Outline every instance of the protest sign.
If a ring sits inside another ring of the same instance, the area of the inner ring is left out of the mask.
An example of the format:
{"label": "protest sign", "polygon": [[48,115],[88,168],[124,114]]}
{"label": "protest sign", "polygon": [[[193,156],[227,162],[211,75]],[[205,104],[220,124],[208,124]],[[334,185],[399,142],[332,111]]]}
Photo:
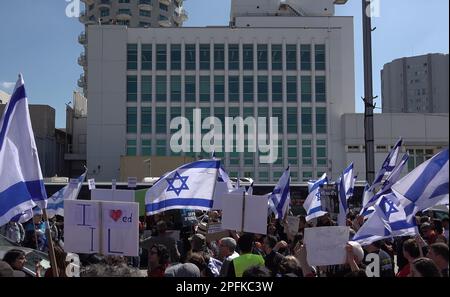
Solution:
{"label": "protest sign", "polygon": [[291,235],[294,235],[298,234],[298,230],[300,222],[300,218],[296,216],[287,216],[286,219],[286,223],[287,223],[286,227],[285,232]]}
{"label": "protest sign", "polygon": [[104,201],[126,202],[135,202],[135,195],[134,190],[122,190],[102,189],[95,189],[91,191],[91,200]]}
{"label": "protest sign", "polygon": [[347,243],[349,240],[349,227],[341,226],[333,226],[331,227],[323,227],[305,228],[304,233],[304,241],[307,251],[307,260],[309,265],[316,266],[338,265],[346,263],[346,252],[345,248]]}
{"label": "protest sign", "polygon": [[320,188],[320,192],[321,206],[322,210],[329,213],[331,215],[332,219],[336,220],[339,213],[339,199],[338,195],[337,186],[336,184],[325,184]]}
{"label": "protest sign", "polygon": [[88,179],[88,182],[89,190],[92,190],[96,188],[95,183],[95,179]]}
{"label": "protest sign", "polygon": [[208,226],[206,236],[207,241],[211,242],[212,241],[216,241],[221,239],[230,235],[230,234],[229,230],[224,230],[222,226],[222,223],[216,223],[212,222],[208,224]]}
{"label": "protest sign", "polygon": [[[229,230],[234,230],[248,232],[259,234],[266,234],[267,228],[266,216],[260,215],[267,212],[268,196],[247,195],[240,193],[230,193],[222,196],[228,202],[222,204],[222,228]],[[244,201],[244,195],[245,195],[245,204]]]}
{"label": "protest sign", "polygon": [[182,222],[183,227],[190,227],[195,224],[198,223],[195,210],[185,209],[183,209],[180,211]]}
{"label": "protest sign", "polygon": [[137,186],[137,177],[128,177],[128,188],[136,188]]}

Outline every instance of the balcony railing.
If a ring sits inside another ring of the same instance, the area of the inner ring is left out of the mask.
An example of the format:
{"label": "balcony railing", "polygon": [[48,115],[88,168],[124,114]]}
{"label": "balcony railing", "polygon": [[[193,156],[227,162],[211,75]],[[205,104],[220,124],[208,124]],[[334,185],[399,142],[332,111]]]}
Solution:
{"label": "balcony railing", "polygon": [[151,3],[151,0],[139,0],[138,5],[139,9],[149,11],[151,11],[153,7]]}

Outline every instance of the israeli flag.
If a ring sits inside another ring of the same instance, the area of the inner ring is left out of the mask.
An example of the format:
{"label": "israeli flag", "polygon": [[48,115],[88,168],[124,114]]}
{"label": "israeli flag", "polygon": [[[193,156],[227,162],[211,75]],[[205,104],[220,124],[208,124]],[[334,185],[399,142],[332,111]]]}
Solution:
{"label": "israeli flag", "polygon": [[75,179],[71,179],[68,185],[64,187],[57,192],[48,199],[47,212],[49,219],[57,215],[64,216],[64,200],[76,200],[81,189],[83,183],[85,179],[87,171]]}
{"label": "israeli flag", "polygon": [[0,121],[0,226],[8,223],[11,219],[20,214],[23,214],[37,205],[41,208],[46,208],[47,198],[40,166],[38,154],[29,114],[28,103],[25,90],[24,82],[20,74],[13,94]]}
{"label": "israeli flag", "polygon": [[328,179],[325,172],[320,179],[314,182],[309,182],[308,185],[310,192],[307,198],[304,203],[304,207],[307,213],[306,220],[307,222],[313,219],[322,216],[328,212],[322,210],[320,187],[328,183]]}
{"label": "israeli flag", "polygon": [[275,215],[275,219],[283,219],[286,213],[290,203],[290,167],[288,167],[280,178],[277,184],[272,192],[269,196],[269,208]]}
{"label": "israeli flag", "polygon": [[348,212],[348,207],[347,202],[351,195],[348,195],[354,191],[351,189],[354,185],[353,166],[353,162],[349,167],[345,169],[341,176],[339,184],[338,195],[339,199],[339,203],[338,226],[346,226],[346,215]]}
{"label": "israeli flag", "polygon": [[355,175],[353,178],[351,185],[348,189],[347,194],[348,197],[352,197],[354,193],[354,188],[357,180],[357,176]]}
{"label": "israeli flag", "polygon": [[368,245],[381,239],[402,236],[413,236],[419,233],[416,225],[415,218],[411,219],[407,219],[405,211],[401,205],[396,205],[397,198],[392,192],[386,195],[383,195],[374,207],[374,212],[362,226],[354,236],[353,241],[359,242],[363,246]]}
{"label": "israeli flag", "polygon": [[408,217],[414,216],[419,211],[421,211],[436,205],[444,205],[449,203],[449,150],[447,148],[420,165],[392,186],[393,192],[399,197],[400,203],[404,208]]}
{"label": "israeli flag", "polygon": [[383,163],[381,168],[378,173],[373,183],[372,182],[371,190],[373,191],[377,191],[380,186],[381,186],[383,181],[389,176],[396,167],[397,163],[398,155],[400,151],[402,144],[402,139],[400,138],[394,146],[388,155]]}
{"label": "israeli flag", "polygon": [[192,163],[186,164],[165,175],[152,186],[147,192],[145,197],[146,211],[147,215],[153,215],[171,209],[194,209],[207,211],[211,209],[213,205],[213,198],[214,190],[218,175],[220,164],[220,160],[201,160]]}
{"label": "israeli flag", "polygon": [[231,180],[229,177],[229,176],[222,166],[219,168],[218,181],[218,182],[222,182],[226,184],[228,189],[228,191],[232,191],[235,189]]}

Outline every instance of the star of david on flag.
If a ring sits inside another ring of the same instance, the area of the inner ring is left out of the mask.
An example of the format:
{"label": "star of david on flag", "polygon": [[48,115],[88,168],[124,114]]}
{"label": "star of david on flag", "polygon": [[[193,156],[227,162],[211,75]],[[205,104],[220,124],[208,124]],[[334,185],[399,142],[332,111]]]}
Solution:
{"label": "star of david on flag", "polygon": [[[166,191],[167,192],[171,191],[175,192],[178,197],[182,191],[185,190],[189,190],[189,189],[186,183],[189,177],[187,176],[182,176],[177,172],[176,172],[173,178],[166,178],[166,180],[169,185]],[[178,179],[181,183],[182,184],[178,187],[175,187],[175,184]]]}

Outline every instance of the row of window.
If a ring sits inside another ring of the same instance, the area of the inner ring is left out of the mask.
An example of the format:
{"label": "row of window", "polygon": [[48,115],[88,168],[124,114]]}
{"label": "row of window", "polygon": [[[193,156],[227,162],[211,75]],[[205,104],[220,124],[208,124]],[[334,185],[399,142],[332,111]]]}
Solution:
{"label": "row of window", "polygon": [[[239,70],[242,62],[242,70],[268,70],[269,62],[269,52],[267,44],[258,44],[256,47],[256,57],[254,57],[254,44],[242,44],[242,55],[238,44],[228,44],[228,70]],[[282,54],[282,44],[273,44],[271,47],[271,68],[274,70],[283,70],[283,57],[285,57],[286,70],[298,70],[297,51],[300,50],[300,69],[306,71],[310,71],[312,67],[312,45],[306,44],[300,46],[299,50],[295,44],[286,44],[285,55]],[[212,65],[215,70],[225,70],[225,44],[214,44],[212,48],[209,44],[200,44],[198,49],[199,55],[199,70],[210,70]],[[166,44],[156,44],[156,70],[167,70],[167,56],[170,55],[170,70],[181,70],[181,60],[182,55],[181,44],[171,44],[169,51]],[[196,44],[186,44],[184,52],[186,70],[197,70],[196,52],[197,50]],[[316,70],[325,70],[326,63],[325,56],[325,44],[318,44],[314,46],[314,61]],[[138,57],[138,48],[137,44],[127,44],[127,70],[137,70]],[[141,49],[142,53],[142,70],[152,70],[152,58],[153,44],[143,44]],[[213,52],[213,61],[211,61],[211,49]]]}
{"label": "row of window", "polygon": [[[242,76],[242,91],[239,76],[228,76],[228,102],[240,102],[240,93],[243,92],[243,102],[253,102],[255,93],[258,102],[268,102],[269,98],[269,81],[268,76]],[[155,88],[156,102],[166,102],[168,97],[171,102],[182,102],[182,76],[170,76],[170,83],[167,82],[167,76],[155,76]],[[211,99],[211,83],[213,84],[214,102],[225,102],[225,76],[199,76],[199,98],[200,102],[209,102]],[[312,76],[301,76],[300,80],[301,84],[301,91],[300,98],[301,102],[311,102],[313,97],[312,82]],[[196,76],[184,76],[184,82],[185,102],[196,102]],[[296,76],[286,76],[286,102],[297,102],[298,98],[298,85]],[[315,76],[315,102],[326,102],[326,76]],[[283,83],[282,76],[272,76],[272,102],[283,102]],[[152,101],[152,76],[141,76],[141,101],[146,102]],[[136,102],[138,98],[138,91],[137,76],[127,76],[127,102]],[[255,78],[256,80],[256,91],[255,88]]]}
{"label": "row of window", "polygon": [[[301,128],[300,132],[303,134],[312,134],[313,130],[312,113],[313,109],[309,107],[301,107],[301,118],[297,113],[297,108],[293,107],[288,107],[285,115],[282,108],[275,107],[271,109],[272,113],[272,117],[278,118],[278,133],[284,133],[285,128],[287,134],[297,134],[299,125]],[[156,134],[166,134],[168,131],[167,120],[171,120],[182,115],[182,111],[181,107],[170,107],[170,114],[165,107],[158,107],[154,110],[150,107],[141,107],[141,134],[152,134],[152,118],[155,117],[156,126],[155,131]],[[327,134],[327,112],[325,107],[317,107],[315,115],[316,123],[316,134]],[[137,117],[137,107],[127,107],[127,133],[137,133],[137,128],[138,124]],[[244,108],[241,116],[238,107],[230,107],[228,111],[228,116],[232,118],[240,116],[244,118],[255,116],[253,108]],[[219,108],[215,107],[213,116],[217,117],[224,126],[225,123],[225,108]],[[257,110],[257,117],[265,117],[268,122],[269,108],[260,106]],[[190,122],[192,131],[194,107],[184,109],[184,115]],[[202,123],[207,118],[211,116],[209,107],[207,108],[201,108],[201,119]],[[287,124],[284,128],[282,120],[285,116],[287,120]],[[204,130],[205,133],[210,130]]]}

